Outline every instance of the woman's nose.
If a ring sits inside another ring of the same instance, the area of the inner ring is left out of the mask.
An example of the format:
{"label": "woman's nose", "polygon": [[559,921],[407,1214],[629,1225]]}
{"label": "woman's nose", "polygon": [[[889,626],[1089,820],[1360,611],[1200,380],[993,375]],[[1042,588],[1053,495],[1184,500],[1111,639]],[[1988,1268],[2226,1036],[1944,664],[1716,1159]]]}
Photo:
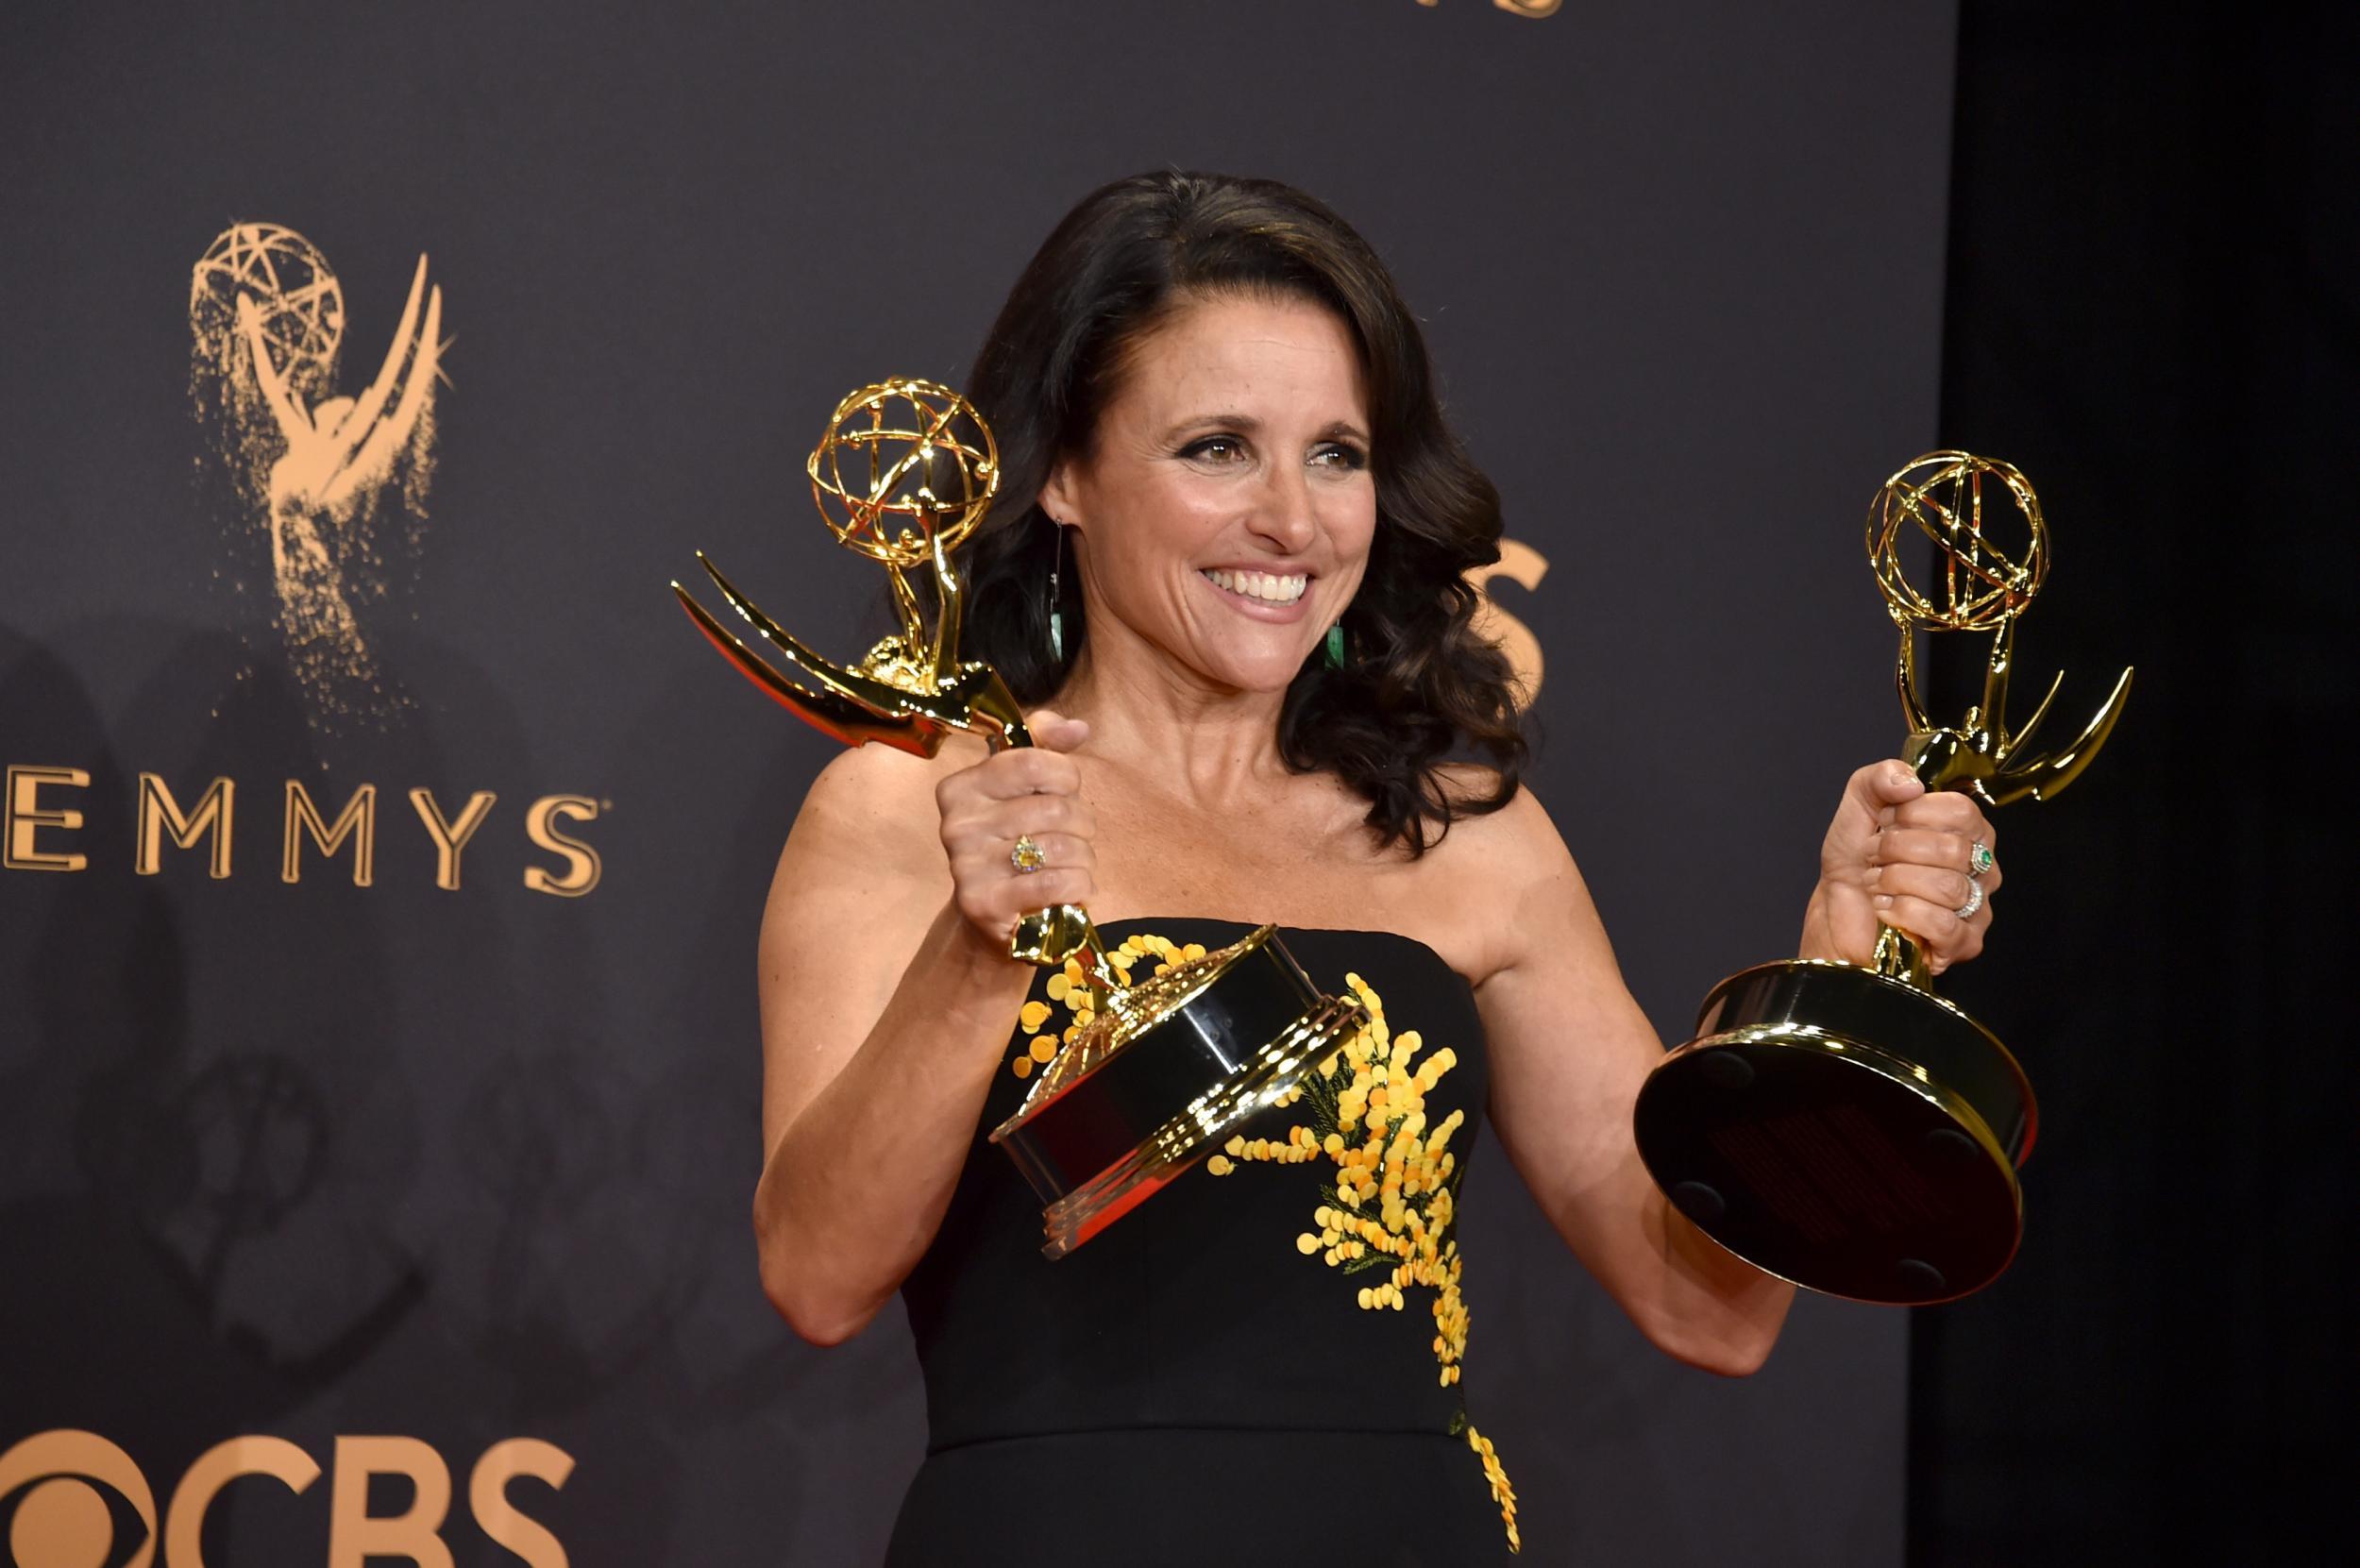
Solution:
{"label": "woman's nose", "polygon": [[1316,533],[1317,521],[1307,478],[1302,471],[1283,465],[1273,474],[1248,524],[1255,533],[1271,541],[1282,553],[1296,554],[1307,548]]}

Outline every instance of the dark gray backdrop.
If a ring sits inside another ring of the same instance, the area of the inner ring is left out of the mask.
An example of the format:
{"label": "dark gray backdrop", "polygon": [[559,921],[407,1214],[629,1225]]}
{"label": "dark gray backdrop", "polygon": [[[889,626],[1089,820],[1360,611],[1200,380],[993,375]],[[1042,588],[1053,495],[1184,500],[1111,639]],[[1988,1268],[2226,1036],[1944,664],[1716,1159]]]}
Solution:
{"label": "dark gray backdrop", "polygon": [[[459,1561],[511,1561],[466,1523],[465,1467],[496,1439],[542,1436],[579,1462],[563,1491],[515,1489],[582,1563],[858,1562],[874,1558],[923,1434],[899,1315],[832,1353],[796,1343],[760,1301],[745,1219],[758,1157],[751,938],[772,854],[826,746],[762,702],[694,639],[661,587],[702,546],[822,648],[865,646],[866,574],[826,545],[799,485],[801,457],[841,392],[889,372],[960,377],[1003,292],[1056,215],[1097,182],[1164,163],[1270,173],[1314,190],[1365,229],[1423,314],[1459,425],[1549,575],[1499,595],[1546,651],[1538,788],[1582,861],[1638,995],[1673,1040],[1710,980],[1792,948],[1823,824],[1846,770],[1896,743],[1886,627],[1861,561],[1857,523],[1877,482],[1933,438],[1954,18],[1948,4],[1585,3],[1530,19],[1480,0],[1215,0],[980,7],[918,1],[764,8],[13,8],[0,27],[0,283],[11,303],[0,338],[0,763],[87,768],[82,873],[0,872],[0,1448],[49,1427],[88,1426],[128,1450],[160,1493],[219,1439],[274,1431],[327,1462],[336,1433],[419,1436],[453,1467]],[[1661,1359],[1590,1285],[1493,1158],[1468,1193],[1469,1401],[1518,1484],[1527,1557],[1542,1563],[1896,1563],[1900,1554],[1903,1317],[1807,1299],[1764,1374],[1728,1384]],[[439,457],[417,552],[389,563],[369,624],[413,709],[374,724],[308,725],[261,609],[268,582],[189,407],[188,269],[233,219],[289,224],[329,255],[350,307],[342,391],[375,369],[421,250],[447,295]],[[131,806],[143,769],[190,800],[215,774],[240,783],[236,869],[216,883],[194,852],[134,875]],[[362,781],[380,789],[375,886],[316,866],[295,886],[276,874],[281,782],[296,776],[332,810]],[[211,1562],[319,1561],[329,1500],[244,1482],[214,1509]],[[553,792],[598,799],[601,884],[573,901],[527,891],[524,803]],[[448,893],[403,793],[500,795]]]}

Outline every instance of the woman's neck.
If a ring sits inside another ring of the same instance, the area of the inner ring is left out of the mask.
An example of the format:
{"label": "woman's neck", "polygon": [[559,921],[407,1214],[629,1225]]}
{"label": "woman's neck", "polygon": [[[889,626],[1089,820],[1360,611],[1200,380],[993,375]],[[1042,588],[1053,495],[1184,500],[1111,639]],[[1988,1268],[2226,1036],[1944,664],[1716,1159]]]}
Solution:
{"label": "woman's neck", "polygon": [[1092,726],[1084,755],[1138,773],[1193,803],[1214,809],[1290,775],[1278,748],[1278,725],[1285,691],[1248,691],[1217,685],[1126,631],[1092,627],[1092,635],[1051,707]]}

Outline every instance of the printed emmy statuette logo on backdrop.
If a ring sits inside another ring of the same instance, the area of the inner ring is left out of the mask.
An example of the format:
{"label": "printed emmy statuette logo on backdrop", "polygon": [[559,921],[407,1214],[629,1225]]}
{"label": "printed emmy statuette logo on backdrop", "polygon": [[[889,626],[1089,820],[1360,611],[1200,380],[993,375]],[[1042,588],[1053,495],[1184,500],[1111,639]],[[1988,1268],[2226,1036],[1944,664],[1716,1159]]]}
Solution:
{"label": "printed emmy statuette logo on backdrop", "polygon": [[[266,543],[272,622],[308,727],[326,739],[350,719],[379,725],[415,702],[384,666],[363,622],[386,599],[396,559],[414,560],[434,464],[443,297],[420,254],[399,320],[374,380],[355,397],[336,390],[347,317],[343,288],[319,248],[289,227],[239,222],[217,236],[195,265],[190,281],[191,397],[242,509],[241,529]],[[0,870],[81,872],[93,866],[91,836],[111,835],[137,875],[160,874],[167,847],[203,851],[212,880],[233,875],[240,781],[228,775],[192,779],[137,770],[115,824],[92,820],[85,804],[92,768],[47,760],[8,765],[0,793]],[[321,782],[288,777],[261,786],[278,804],[273,863],[285,884],[346,854],[353,885],[376,882],[379,786],[364,782],[333,793]],[[545,861],[520,868],[528,889],[568,899],[590,893],[603,875],[599,852],[568,829],[598,818],[610,803],[584,792],[534,797],[522,813],[523,835]],[[463,856],[493,813],[497,794],[415,787],[404,791],[423,833],[406,860],[446,891],[461,888]],[[254,809],[251,780],[244,811],[250,865]]]}
{"label": "printed emmy statuette logo on backdrop", "polygon": [[[346,315],[342,286],[319,248],[291,228],[240,222],[219,235],[194,267],[187,308],[192,342],[191,394],[254,529],[267,540],[276,625],[314,727],[332,727],[338,719],[380,717],[405,700],[387,680],[362,622],[369,605],[385,596],[390,565],[398,554],[414,555],[433,471],[436,386],[440,378],[442,290],[427,285],[427,257],[420,255],[398,325],[375,379],[355,397],[337,387]],[[382,525],[389,492],[398,489],[401,527],[390,532]]]}
{"label": "printed emmy statuette logo on backdrop", "polygon": [[[266,1477],[299,1495],[323,1475],[323,1466],[296,1443],[272,1436],[235,1437],[204,1453],[180,1477],[160,1523],[154,1492],[137,1463],[119,1445],[93,1432],[66,1429],[37,1433],[0,1453],[0,1509],[14,1503],[7,1526],[8,1568],[205,1568],[199,1543],[209,1510],[223,1489],[239,1477]],[[453,1493],[449,1467],[434,1447],[413,1437],[346,1436],[335,1438],[320,1562],[346,1565],[378,1559],[448,1565],[454,1559],[442,1534]],[[575,1467],[571,1456],[537,1438],[513,1438],[487,1448],[469,1474],[468,1507],[481,1534],[532,1568],[565,1568],[567,1553],[548,1526],[521,1511],[507,1493],[510,1482],[524,1476],[561,1490]],[[379,1475],[406,1480],[410,1502],[398,1514],[369,1511],[370,1480]]]}

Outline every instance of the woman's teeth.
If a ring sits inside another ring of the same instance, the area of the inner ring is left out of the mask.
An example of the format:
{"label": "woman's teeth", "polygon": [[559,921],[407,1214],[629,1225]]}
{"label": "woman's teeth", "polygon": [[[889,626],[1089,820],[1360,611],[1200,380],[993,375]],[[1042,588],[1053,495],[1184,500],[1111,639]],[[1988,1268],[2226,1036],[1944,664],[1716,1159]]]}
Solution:
{"label": "woman's teeth", "polygon": [[1233,593],[1275,604],[1291,603],[1300,599],[1306,590],[1308,579],[1306,574],[1278,575],[1248,571],[1215,570],[1203,570],[1202,575],[1217,586]]}

